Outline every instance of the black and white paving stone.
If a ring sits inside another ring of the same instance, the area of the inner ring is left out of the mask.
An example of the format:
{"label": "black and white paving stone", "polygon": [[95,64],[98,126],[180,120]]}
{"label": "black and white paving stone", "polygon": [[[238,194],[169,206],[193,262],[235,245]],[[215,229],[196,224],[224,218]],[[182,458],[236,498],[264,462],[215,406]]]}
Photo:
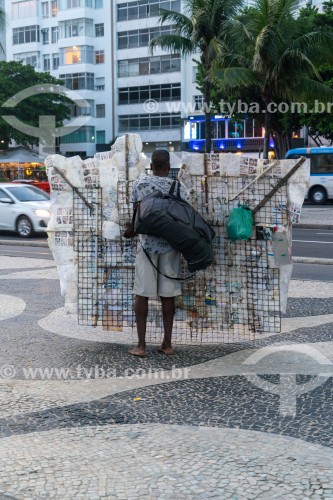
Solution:
{"label": "black and white paving stone", "polygon": [[333,432],[332,428],[333,384],[333,285],[328,283],[296,282],[291,283],[289,305],[281,334],[263,336],[253,341],[204,346],[177,346],[177,356],[168,358],[157,353],[156,346],[149,346],[149,355],[146,359],[132,358],[126,353],[132,339],[127,336],[116,338],[91,330],[84,337],[80,329],[64,327],[63,305],[55,268],[47,261],[31,259],[8,258],[0,264],[1,283],[0,293],[0,498],[33,499],[97,499],[101,498],[138,499],[273,499],[333,498]]}

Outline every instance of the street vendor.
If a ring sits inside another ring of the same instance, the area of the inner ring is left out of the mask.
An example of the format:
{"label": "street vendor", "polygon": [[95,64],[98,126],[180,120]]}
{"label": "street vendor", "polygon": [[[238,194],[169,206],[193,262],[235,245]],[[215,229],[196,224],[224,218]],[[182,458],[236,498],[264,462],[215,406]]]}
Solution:
{"label": "street vendor", "polygon": [[[136,257],[135,272],[135,279],[133,293],[135,297],[135,313],[137,326],[138,342],[137,346],[129,350],[129,354],[142,357],[146,356],[146,329],[148,310],[148,298],[160,297],[162,305],[162,310],[164,329],[164,337],[159,352],[169,356],[175,354],[171,342],[175,308],[175,297],[182,294],[180,281],[165,277],[180,278],[180,255],[164,238],[141,234],[139,239]],[[141,174],[133,185],[130,201],[136,206],[142,199],[156,190],[168,194],[174,180],[168,177],[170,170],[170,156],[167,150],[157,150],[152,153],[151,163],[152,175]],[[130,223],[123,236],[129,238],[135,236],[133,223]],[[187,195],[181,184],[180,189],[180,197],[186,201]]]}

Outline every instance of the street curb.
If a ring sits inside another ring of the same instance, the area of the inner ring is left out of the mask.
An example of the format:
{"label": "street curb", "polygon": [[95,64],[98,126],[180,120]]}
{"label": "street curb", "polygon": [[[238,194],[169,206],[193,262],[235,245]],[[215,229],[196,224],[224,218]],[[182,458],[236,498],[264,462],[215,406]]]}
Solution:
{"label": "street curb", "polygon": [[297,224],[293,225],[293,229],[314,229],[329,230],[333,230],[333,225],[322,224],[306,223],[299,223],[301,224]]}
{"label": "street curb", "polygon": [[47,248],[49,247],[47,241],[43,242],[44,241],[35,241],[37,242],[31,241],[20,241],[4,240],[0,240],[0,245],[15,246],[34,247],[42,247]]}
{"label": "street curb", "polygon": [[[48,244],[47,241],[43,242],[44,241],[20,241],[4,240],[0,240],[0,245],[16,246],[31,247],[41,247],[48,248]],[[333,259],[320,258],[302,257],[297,257],[292,258],[293,263],[302,264],[312,264],[329,265],[333,265]]]}
{"label": "street curb", "polygon": [[321,258],[301,257],[293,257],[292,260],[293,263],[304,264],[310,264],[329,265],[333,265],[333,259]]}

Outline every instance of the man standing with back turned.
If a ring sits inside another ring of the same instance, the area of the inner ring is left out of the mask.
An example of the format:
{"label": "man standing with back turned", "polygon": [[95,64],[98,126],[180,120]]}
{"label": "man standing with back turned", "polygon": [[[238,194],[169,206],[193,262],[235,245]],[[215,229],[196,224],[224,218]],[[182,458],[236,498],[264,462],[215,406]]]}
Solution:
{"label": "man standing with back turned", "polygon": [[[140,235],[137,250],[135,272],[135,280],[133,292],[135,296],[135,312],[137,325],[138,343],[136,347],[130,350],[129,354],[142,357],[147,355],[145,339],[149,297],[160,297],[162,304],[162,309],[164,329],[164,338],[159,352],[169,355],[175,354],[171,342],[175,305],[174,297],[182,294],[180,281],[167,278],[157,271],[154,266],[162,273],[171,277],[179,278],[180,272],[180,253],[171,247],[165,239],[158,237],[146,235]],[[134,203],[134,207],[146,196],[156,190],[168,194],[173,182],[168,176],[170,169],[170,159],[169,152],[165,150],[157,150],[152,154],[151,163],[152,175],[141,174],[134,183],[130,201]],[[132,223],[124,233],[124,237],[134,237],[134,231]],[[180,186],[180,195],[185,201],[187,197],[184,187]],[[150,262],[145,252],[146,251],[154,265]]]}

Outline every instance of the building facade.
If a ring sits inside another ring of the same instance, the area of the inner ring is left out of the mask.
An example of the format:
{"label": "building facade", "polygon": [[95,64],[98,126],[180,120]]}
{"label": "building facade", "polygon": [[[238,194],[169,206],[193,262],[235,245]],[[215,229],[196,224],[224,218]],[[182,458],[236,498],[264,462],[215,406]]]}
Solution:
{"label": "building facade", "polygon": [[325,8],[324,3],[322,0],[303,0],[301,3],[301,7],[304,7],[308,5],[311,6],[318,8],[319,13],[320,12],[324,12]]}
{"label": "building facade", "polygon": [[113,139],[127,132],[140,132],[146,152],[159,147],[166,147],[172,150],[180,150],[182,120],[192,109],[200,93],[195,88],[195,64],[191,58],[184,59],[178,54],[172,55],[157,48],[152,55],[149,50],[149,41],[162,33],[171,33],[171,27],[158,25],[159,8],[181,10],[181,0],[143,0],[130,2],[102,0],[4,0],[7,17],[7,61],[15,60],[31,65],[39,71],[45,71],[62,80],[65,86],[77,92],[82,99],[88,101],[89,106],[73,106],[72,116],[84,115],[88,118],[86,124],[78,130],[74,130],[60,140],[60,151],[64,154],[93,155],[96,151],[108,148]]}
{"label": "building facade", "polygon": [[[21,61],[25,64],[30,64],[39,71],[45,71],[62,80],[65,86],[77,93],[78,101],[72,110],[73,117],[80,115],[86,116],[85,125],[78,130],[74,130],[60,140],[60,152],[70,155],[76,153],[86,156],[94,155],[98,144],[104,144],[112,139],[112,89],[111,68],[112,64],[111,5],[110,0],[5,0],[5,8],[7,17],[6,54],[7,61]],[[85,100],[90,105],[83,107],[82,104]]]}
{"label": "building facade", "polygon": [[129,1],[118,0],[116,6],[114,39],[116,71],[115,86],[115,116],[116,135],[120,135],[127,131],[140,133],[145,151],[151,152],[156,148],[166,148],[172,151],[180,149],[184,117],[186,117],[188,108],[194,109],[196,96],[201,93],[196,90],[195,77],[195,64],[190,57],[186,59],[177,54],[171,54],[156,47],[153,54],[149,50],[149,42],[161,34],[172,34],[172,27],[166,23],[161,27],[158,22],[160,8],[175,11],[181,11],[181,0],[151,0]]}
{"label": "building facade", "polygon": [[[152,54],[149,48],[150,41],[161,34],[172,33],[172,27],[166,23],[162,26],[158,23],[160,9],[183,10],[184,0],[4,0],[7,18],[6,51],[7,61],[21,61],[25,64],[30,64],[39,71],[45,71],[60,79],[66,87],[76,92],[77,103],[72,108],[72,117],[85,116],[85,124],[78,129],[68,129],[69,133],[60,139],[60,153],[68,155],[94,156],[95,152],[109,149],[111,141],[127,132],[138,132],[142,138],[144,151],[151,152],[157,148],[165,148],[171,151],[187,150],[202,151],[204,143],[204,125],[201,111],[202,96],[196,87],[196,65],[191,56],[187,58],[156,48]],[[263,131],[253,122],[235,123],[226,117],[214,117],[213,142],[214,149],[230,151],[261,149]]]}

